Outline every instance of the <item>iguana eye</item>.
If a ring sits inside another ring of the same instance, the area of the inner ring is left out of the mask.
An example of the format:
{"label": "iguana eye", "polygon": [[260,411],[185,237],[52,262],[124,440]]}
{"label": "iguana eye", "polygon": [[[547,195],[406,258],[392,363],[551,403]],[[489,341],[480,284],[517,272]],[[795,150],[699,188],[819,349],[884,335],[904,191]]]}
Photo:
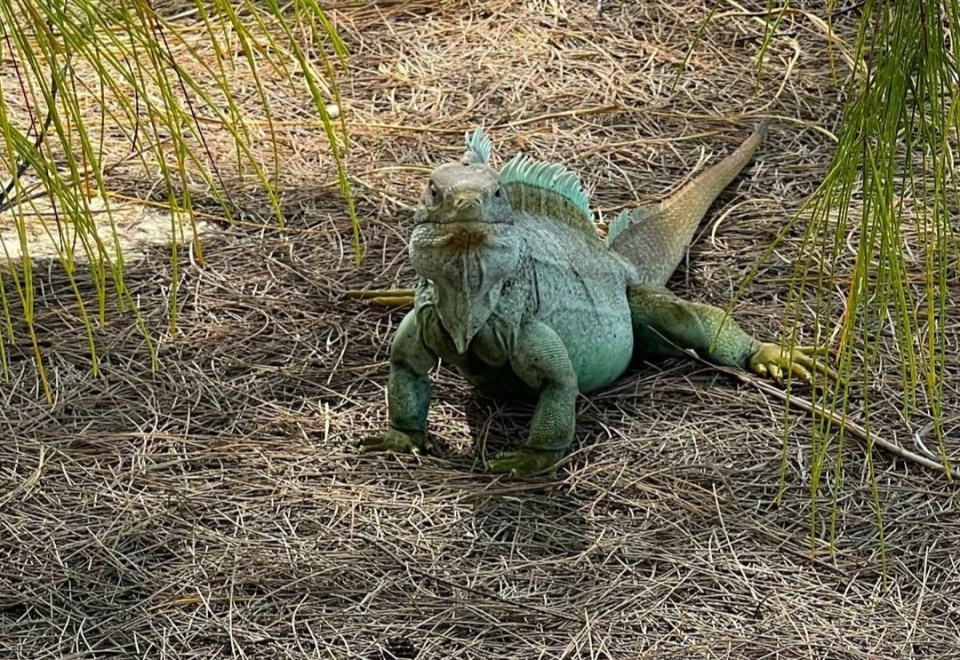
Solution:
{"label": "iguana eye", "polygon": [[502,186],[498,186],[498,187],[495,191],[494,196],[499,199],[502,195]]}
{"label": "iguana eye", "polygon": [[439,191],[435,183],[431,181],[428,188],[430,198],[434,198],[439,195]]}

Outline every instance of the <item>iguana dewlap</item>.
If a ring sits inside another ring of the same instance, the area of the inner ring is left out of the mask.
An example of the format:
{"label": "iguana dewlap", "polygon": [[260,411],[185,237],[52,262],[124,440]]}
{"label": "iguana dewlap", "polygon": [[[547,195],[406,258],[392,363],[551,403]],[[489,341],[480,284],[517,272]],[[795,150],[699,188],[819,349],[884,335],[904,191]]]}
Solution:
{"label": "iguana dewlap", "polygon": [[494,396],[534,399],[536,405],[528,439],[522,450],[498,454],[488,465],[492,471],[523,475],[551,468],[574,441],[576,397],[613,383],[636,360],[692,349],[708,360],[780,378],[787,372],[809,381],[814,373],[834,375],[807,347],[782,350],[779,345],[759,341],[742,330],[722,309],[680,299],[664,288],[711,203],[748,162],[766,134],[764,123],[734,152],[661,203],[621,213],[611,225],[605,241],[598,235],[589,202],[577,176],[560,164],[541,163],[519,154],[498,172],[491,165],[491,143],[480,128],[466,136],[467,150],[460,163],[441,164],[431,175],[415,214],[408,256],[423,282],[392,343],[388,387],[389,429],[363,442],[368,450],[422,451],[430,448],[427,432],[431,371],[442,359],[481,391]]}

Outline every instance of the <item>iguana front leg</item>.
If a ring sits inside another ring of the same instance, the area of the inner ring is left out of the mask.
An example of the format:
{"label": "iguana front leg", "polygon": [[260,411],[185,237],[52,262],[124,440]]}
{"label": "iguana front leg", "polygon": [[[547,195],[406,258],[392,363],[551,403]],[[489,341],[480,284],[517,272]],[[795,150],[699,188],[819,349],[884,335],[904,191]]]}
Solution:
{"label": "iguana front leg", "polygon": [[432,446],[427,435],[427,419],[431,393],[429,373],[438,364],[438,358],[423,342],[415,310],[410,310],[402,321],[391,346],[390,369],[388,384],[389,429],[382,433],[363,439],[364,451],[391,451],[413,453],[432,450]]}
{"label": "iguana front leg", "polygon": [[636,353],[642,356],[671,355],[677,352],[664,338],[683,349],[692,349],[706,359],[725,366],[737,367],[761,375],[769,375],[780,383],[787,374],[812,383],[815,373],[835,379],[838,373],[816,358],[823,353],[810,347],[789,347],[783,349],[777,344],[760,341],[744,331],[720,308],[705,304],[686,301],[665,290],[641,285],[631,286],[628,293],[634,329]]}
{"label": "iguana front leg", "polygon": [[539,393],[527,443],[522,450],[500,453],[488,462],[488,470],[498,473],[508,473],[514,477],[529,475],[547,470],[556,464],[574,441],[576,409],[577,378],[565,346],[557,334],[548,326],[532,320],[523,327],[511,352],[509,365],[523,381]]}

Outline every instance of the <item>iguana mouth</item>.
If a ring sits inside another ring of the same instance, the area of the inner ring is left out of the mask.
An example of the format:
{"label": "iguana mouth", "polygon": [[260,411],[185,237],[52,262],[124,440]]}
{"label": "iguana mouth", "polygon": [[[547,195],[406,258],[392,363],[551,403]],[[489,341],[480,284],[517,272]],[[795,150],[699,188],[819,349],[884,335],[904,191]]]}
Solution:
{"label": "iguana mouth", "polygon": [[468,231],[472,229],[479,231],[488,232],[497,227],[511,227],[515,224],[512,220],[472,219],[444,219],[424,218],[414,220],[414,227],[421,226],[429,226],[438,228],[441,232],[457,232]]}
{"label": "iguana mouth", "polygon": [[418,225],[427,224],[438,226],[446,226],[483,225],[491,225],[506,224],[506,223],[487,220],[444,220],[424,219],[417,222]]}

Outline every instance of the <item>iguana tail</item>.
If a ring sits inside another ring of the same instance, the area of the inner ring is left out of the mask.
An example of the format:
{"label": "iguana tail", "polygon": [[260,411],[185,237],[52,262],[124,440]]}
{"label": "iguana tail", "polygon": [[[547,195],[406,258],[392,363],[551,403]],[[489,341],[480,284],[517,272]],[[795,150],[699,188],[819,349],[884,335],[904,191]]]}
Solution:
{"label": "iguana tail", "polygon": [[623,211],[610,226],[606,241],[610,248],[635,264],[644,283],[659,286],[665,284],[681,261],[701,220],[717,196],[739,173],[747,164],[767,134],[767,121],[762,121],[754,132],[741,146],[719,163],[709,168],[669,198],[653,205]]}

